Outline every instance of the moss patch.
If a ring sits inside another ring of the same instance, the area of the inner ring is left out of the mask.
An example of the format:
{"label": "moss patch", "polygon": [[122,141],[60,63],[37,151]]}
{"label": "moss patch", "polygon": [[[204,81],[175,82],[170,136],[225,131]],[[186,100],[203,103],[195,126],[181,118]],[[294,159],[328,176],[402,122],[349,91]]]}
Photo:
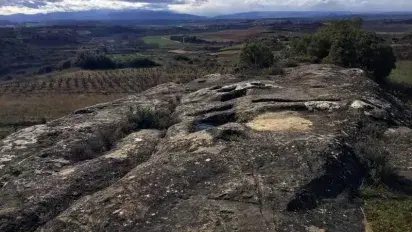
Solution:
{"label": "moss patch", "polygon": [[373,232],[405,232],[412,231],[412,196],[407,196],[389,192],[383,189],[379,188],[367,188],[362,190],[362,195],[365,202],[365,212],[367,219],[368,223],[372,228]]}

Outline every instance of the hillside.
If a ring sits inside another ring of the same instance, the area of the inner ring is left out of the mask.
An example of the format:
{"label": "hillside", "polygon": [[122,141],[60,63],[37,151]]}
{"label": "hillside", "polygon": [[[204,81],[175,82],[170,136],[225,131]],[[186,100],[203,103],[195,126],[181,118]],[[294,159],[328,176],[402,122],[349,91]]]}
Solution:
{"label": "hillside", "polygon": [[[123,99],[78,110],[62,118],[18,131],[0,142],[0,231],[6,231],[210,231],[303,231],[364,232],[366,227],[371,225],[386,231],[384,225],[390,226],[393,215],[407,227],[412,204],[405,203],[411,194],[412,161],[411,156],[412,129],[411,110],[396,98],[385,92],[358,69],[344,69],[329,65],[310,65],[287,70],[287,74],[281,78],[240,77],[215,74],[184,84],[169,83],[160,85],[141,93]],[[363,189],[371,181],[380,178],[399,194],[399,198],[386,198],[373,204],[381,195],[365,201],[359,200]],[[390,206],[400,204],[404,209],[382,215],[383,210],[375,211],[382,202]],[[379,153],[385,153],[391,160],[379,166],[368,166],[366,161],[376,161]],[[398,172],[376,172],[386,165],[396,167]],[[380,174],[371,178],[371,172]]]}

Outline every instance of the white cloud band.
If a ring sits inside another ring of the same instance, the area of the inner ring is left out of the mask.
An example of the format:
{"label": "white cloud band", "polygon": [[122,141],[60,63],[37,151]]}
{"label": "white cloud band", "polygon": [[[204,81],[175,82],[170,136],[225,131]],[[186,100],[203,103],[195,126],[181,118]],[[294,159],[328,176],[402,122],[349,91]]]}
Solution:
{"label": "white cloud band", "polygon": [[273,10],[273,11],[282,10],[357,10],[361,11],[378,10],[384,11],[399,10],[405,11],[412,10],[412,0],[0,0],[0,15],[5,15],[21,13],[28,14],[73,11],[79,11],[105,9],[119,10],[126,9],[133,9],[150,8],[151,5],[160,5],[166,9],[170,9],[178,12],[205,15],[210,15],[250,11]]}

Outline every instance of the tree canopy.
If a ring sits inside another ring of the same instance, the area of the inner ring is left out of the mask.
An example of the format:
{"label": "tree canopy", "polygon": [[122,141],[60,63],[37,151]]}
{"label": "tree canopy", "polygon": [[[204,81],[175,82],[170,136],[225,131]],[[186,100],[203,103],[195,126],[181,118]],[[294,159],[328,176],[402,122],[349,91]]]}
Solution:
{"label": "tree canopy", "polygon": [[312,35],[306,35],[296,40],[291,43],[290,54],[296,57],[304,57],[315,62],[320,62],[336,64],[344,67],[361,68],[367,71],[377,79],[380,80],[388,76],[395,67],[396,59],[391,47],[382,39],[373,33],[362,30],[362,19],[355,19],[353,20],[342,20],[329,23],[323,27],[316,33]]}
{"label": "tree canopy", "polygon": [[272,53],[270,48],[263,43],[261,42],[253,42],[246,44],[243,48],[240,54],[240,63],[241,67],[251,69],[260,69],[267,68],[272,66],[274,62],[274,56]]}

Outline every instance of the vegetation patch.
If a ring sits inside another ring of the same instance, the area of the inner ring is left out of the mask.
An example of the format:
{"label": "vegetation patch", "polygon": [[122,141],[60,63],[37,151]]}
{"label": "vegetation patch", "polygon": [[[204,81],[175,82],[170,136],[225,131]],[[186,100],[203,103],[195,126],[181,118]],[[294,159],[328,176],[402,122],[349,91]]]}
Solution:
{"label": "vegetation patch", "polygon": [[402,232],[409,231],[412,226],[412,180],[409,180],[404,177],[399,175],[398,171],[392,164],[391,155],[385,151],[383,144],[373,142],[380,137],[380,132],[370,126],[367,132],[370,137],[366,142],[362,142],[355,146],[355,151],[359,158],[364,170],[364,176],[363,185],[360,190],[360,195],[364,201],[364,210],[367,221],[373,232]]}
{"label": "vegetation patch", "polygon": [[390,45],[385,42],[386,41],[373,33],[367,32],[361,29],[362,23],[362,19],[356,19],[352,20],[344,20],[332,22],[328,25],[321,28],[316,34],[312,35],[308,34],[292,42],[289,51],[289,56],[297,59],[302,58],[314,62],[332,63],[344,67],[357,68],[361,68],[365,70],[378,80],[381,81],[389,75],[395,66],[396,58]]}
{"label": "vegetation patch", "polygon": [[[156,129],[163,130],[168,128],[172,125],[176,123],[176,119],[172,117],[172,112],[168,110],[157,110],[149,108],[140,108],[134,109],[131,106],[126,115],[126,119],[127,119],[126,123],[122,127],[126,134],[131,131],[136,131],[142,129]],[[174,108],[173,103],[169,108]]]}
{"label": "vegetation patch", "polygon": [[149,57],[137,54],[131,54],[129,55],[121,55],[113,56],[112,59],[116,65],[117,68],[149,68],[158,66],[160,65],[151,59]]}
{"label": "vegetation patch", "polygon": [[364,209],[368,223],[372,228],[373,232],[403,232],[410,231],[412,227],[412,196],[400,195],[389,191],[383,188],[366,188],[362,190],[361,195],[365,202]]}
{"label": "vegetation patch", "polygon": [[191,59],[187,56],[180,54],[178,55],[173,56],[173,59],[177,61],[191,61]]}
{"label": "vegetation patch", "polygon": [[102,53],[101,53],[89,51],[85,52],[79,53],[74,62],[75,66],[85,69],[93,70],[100,69],[115,69],[116,67],[116,63],[111,59],[109,57]]}
{"label": "vegetation patch", "polygon": [[271,51],[269,47],[267,47],[264,43],[258,42],[251,42],[253,43],[246,44],[243,48],[240,54],[239,59],[239,63],[241,68],[248,69],[254,69],[258,70],[259,69],[268,68],[272,66],[274,62],[274,56]]}
{"label": "vegetation patch", "polygon": [[396,64],[396,69],[392,70],[392,72],[389,77],[389,81],[390,80],[396,83],[400,83],[410,85],[412,85],[412,61],[398,61]]}

